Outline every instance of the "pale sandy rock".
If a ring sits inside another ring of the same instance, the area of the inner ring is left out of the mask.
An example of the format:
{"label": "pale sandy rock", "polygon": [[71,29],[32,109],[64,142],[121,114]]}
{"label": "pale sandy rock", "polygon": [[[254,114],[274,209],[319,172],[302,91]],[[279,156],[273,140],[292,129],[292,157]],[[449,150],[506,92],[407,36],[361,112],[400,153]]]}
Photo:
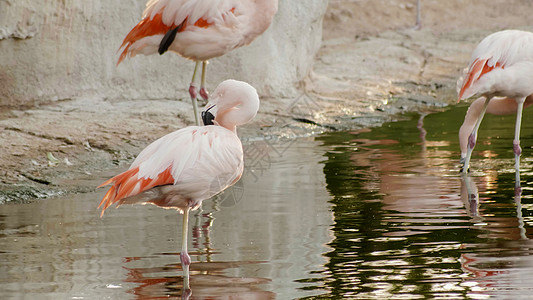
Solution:
{"label": "pale sandy rock", "polygon": [[[123,1],[83,0],[62,1],[0,0],[0,82],[0,104],[16,107],[57,100],[87,98],[120,99],[188,99],[187,89],[192,73],[194,63],[171,53],[163,55],[140,56],[127,60],[116,68],[117,50],[126,34],[140,19],[146,0]],[[316,53],[321,43],[322,18],[327,6],[327,0],[315,0],[297,1],[280,0],[279,10],[270,29],[250,45],[237,50],[223,57],[213,59],[208,68],[208,88],[212,89],[220,82],[228,78],[240,79],[249,82],[259,90],[260,94],[279,97],[293,96],[300,81],[309,74]]]}
{"label": "pale sandy rock", "polygon": [[[186,90],[194,64],[170,53],[163,56],[135,57],[116,68],[117,50],[123,37],[139,19],[146,0],[100,1],[49,1],[0,0],[0,105],[23,100],[25,105],[69,98],[25,110],[0,110],[0,188],[18,189],[13,183],[36,185],[41,194],[44,186],[78,190],[91,189],[116,172],[110,169],[116,164],[124,169],[141,149],[158,137],[193,123],[191,108]],[[529,0],[422,0],[422,30],[413,30],[416,0],[330,0],[324,23],[323,42],[310,73],[311,61],[320,41],[321,16],[327,1],[309,0],[296,1],[280,0],[279,12],[271,28],[252,44],[211,62],[208,87],[212,89],[229,76],[250,82],[262,92],[260,112],[253,122],[239,129],[241,138],[255,140],[262,137],[291,137],[317,133],[327,128],[352,129],[378,125],[407,111],[433,111],[456,101],[456,81],[467,64],[472,50],[483,37],[494,31],[511,28],[533,30],[533,3]],[[49,167],[47,155],[50,151],[61,163]],[[295,89],[303,77],[302,92]]]}

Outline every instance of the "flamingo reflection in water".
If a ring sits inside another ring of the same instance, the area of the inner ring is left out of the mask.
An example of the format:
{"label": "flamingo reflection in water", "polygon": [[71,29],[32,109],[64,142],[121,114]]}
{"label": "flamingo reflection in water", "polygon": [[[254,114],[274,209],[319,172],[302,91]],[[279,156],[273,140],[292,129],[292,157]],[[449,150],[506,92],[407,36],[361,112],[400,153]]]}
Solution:
{"label": "flamingo reflection in water", "polygon": [[244,169],[242,144],[236,133],[236,126],[246,124],[256,116],[259,106],[259,98],[255,89],[247,83],[233,80],[226,80],[215,89],[213,97],[207,105],[202,115],[205,126],[190,126],[171,133],[157,140],[144,149],[137,157],[128,170],[104,182],[100,187],[112,184],[99,205],[102,209],[101,216],[112,203],[122,204],[149,203],[160,207],[176,209],[183,213],[182,246],[180,257],[184,273],[184,291],[190,290],[189,281],[189,272],[190,258],[187,252],[188,216],[190,211],[199,208],[204,200],[210,198],[236,183],[240,178]]}
{"label": "flamingo reflection in water", "polygon": [[[482,213],[480,213],[480,199],[478,186],[472,177],[467,174],[461,174],[461,199],[462,199],[468,214],[472,219],[473,222],[481,224],[484,223],[484,217]],[[507,218],[510,220],[506,223],[508,228],[518,228],[518,235],[513,232],[503,232],[506,234],[502,235],[497,231],[492,232],[495,238],[503,238],[515,240],[528,240],[522,209],[521,198],[521,193],[514,193],[514,203],[516,207],[516,223],[514,222],[514,218]],[[488,182],[496,181],[496,178],[490,178],[491,176],[487,174],[487,178],[478,177],[486,183],[481,186],[488,185],[490,184]]]}
{"label": "flamingo reflection in water", "polygon": [[[477,228],[482,229],[488,238],[488,244],[465,243],[461,245],[460,263],[463,270],[469,273],[472,277],[465,279],[465,286],[475,287],[470,293],[486,296],[490,295],[495,297],[514,298],[520,294],[520,289],[530,284],[524,282],[526,278],[530,278],[533,262],[529,254],[533,246],[526,230],[524,219],[522,214],[521,195],[515,193],[514,200],[516,207],[516,217],[497,217],[497,221],[489,221],[484,218],[496,218],[492,215],[484,216],[480,206],[480,199],[478,186],[472,177],[467,174],[461,174],[461,196],[468,214]],[[482,180],[479,184],[482,191],[496,180],[490,174],[485,177],[476,177]],[[489,205],[490,201],[485,204]]]}
{"label": "flamingo reflection in water", "polygon": [[[262,290],[259,286],[270,283],[270,279],[258,277],[231,277],[224,275],[225,271],[232,268],[239,268],[245,265],[251,265],[263,263],[256,261],[247,261],[245,262],[207,262],[195,263],[195,269],[199,274],[195,275],[193,282],[195,286],[194,291],[196,297],[203,299],[220,298],[225,299],[229,298],[234,299],[275,299],[274,292]],[[135,268],[125,267],[127,273],[125,282],[134,283],[137,285],[128,292],[142,299],[165,298],[170,298],[179,296],[179,291],[182,287],[182,282],[180,278],[173,275],[176,270],[179,270],[179,265],[171,264],[167,264],[163,266],[145,267]],[[126,260],[141,260],[149,258],[134,257]]]}

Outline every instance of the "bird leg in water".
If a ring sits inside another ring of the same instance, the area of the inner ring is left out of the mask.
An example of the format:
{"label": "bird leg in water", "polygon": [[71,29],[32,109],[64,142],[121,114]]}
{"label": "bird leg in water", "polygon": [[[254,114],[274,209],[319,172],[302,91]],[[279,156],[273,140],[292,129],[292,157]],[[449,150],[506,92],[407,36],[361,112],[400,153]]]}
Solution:
{"label": "bird leg in water", "polygon": [[477,134],[479,129],[480,124],[482,120],[487,109],[488,104],[492,97],[487,97],[483,105],[483,107],[474,127],[474,128],[468,139],[468,147],[466,157],[465,157],[463,166],[462,171],[464,173],[468,172],[469,168],[469,164],[473,150],[474,147],[476,143]]}
{"label": "bird leg in water", "polygon": [[513,148],[515,156],[515,167],[517,183],[516,181],[515,183],[516,186],[520,186],[519,177],[520,158],[522,151],[521,147],[520,146],[520,133],[522,116],[523,108],[525,100],[525,96],[524,98],[518,98],[516,99],[517,103],[517,112],[515,128],[515,134],[513,142]]}
{"label": "bird leg in water", "polygon": [[190,290],[189,279],[189,267],[191,263],[190,257],[187,251],[187,247],[188,225],[188,219],[190,208],[188,207],[184,209],[183,219],[182,234],[182,249],[180,254],[180,258],[184,275],[183,282],[184,290]]}
{"label": "bird leg in water", "polygon": [[201,77],[200,94],[203,100],[208,101],[209,96],[205,86],[206,86],[206,68],[208,63],[207,61],[203,61],[202,64],[202,73]]}
{"label": "bird leg in water", "polygon": [[195,84],[195,81],[198,68],[200,62],[196,62],[193,74],[189,88],[189,92],[191,99],[193,107],[194,114],[195,120],[195,124],[196,126],[200,126],[199,118],[198,113],[198,106],[197,101],[198,93],[197,88]]}
{"label": "bird leg in water", "polygon": [[518,140],[513,140],[513,148],[515,155],[520,156],[522,152],[522,150],[520,146],[520,141]]}

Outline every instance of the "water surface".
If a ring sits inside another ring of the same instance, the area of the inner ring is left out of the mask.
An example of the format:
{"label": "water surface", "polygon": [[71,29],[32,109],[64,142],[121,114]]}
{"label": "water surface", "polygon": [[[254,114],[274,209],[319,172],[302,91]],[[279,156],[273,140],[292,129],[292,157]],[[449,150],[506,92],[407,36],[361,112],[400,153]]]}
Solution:
{"label": "water surface", "polygon": [[[488,117],[482,125],[478,145],[473,157],[471,177],[459,176],[457,131],[467,108],[459,107],[445,112],[407,116],[406,120],[367,130],[328,133],[312,138],[275,141],[268,139],[246,144],[247,170],[241,181],[230,191],[204,203],[202,210],[191,216],[190,242],[192,299],[219,299],[232,297],[236,299],[353,298],[371,299],[408,298],[484,299],[493,296],[500,298],[526,298],[532,293],[533,259],[532,226],[531,152],[533,130],[526,120],[522,132],[522,195],[515,196],[512,145],[514,117]],[[147,299],[181,297],[182,274],[179,261],[181,218],[176,212],[151,206],[127,206],[108,210],[102,220],[96,207],[105,191],[99,190],[92,193],[0,206],[0,295],[2,299]],[[95,186],[111,174],[94,177]]]}

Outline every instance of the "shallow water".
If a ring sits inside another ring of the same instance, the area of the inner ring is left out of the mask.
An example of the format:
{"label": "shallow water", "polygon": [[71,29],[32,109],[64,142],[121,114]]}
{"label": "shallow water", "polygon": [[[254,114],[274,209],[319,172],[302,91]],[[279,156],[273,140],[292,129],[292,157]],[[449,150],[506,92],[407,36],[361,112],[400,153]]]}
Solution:
{"label": "shallow water", "polygon": [[[369,130],[329,133],[317,137],[286,141],[261,140],[246,145],[246,173],[235,187],[217,198],[204,202],[202,210],[191,216],[190,242],[192,299],[212,299],[373,298],[460,298],[483,299],[493,296],[500,298],[527,298],[533,289],[530,279],[533,275],[532,211],[531,164],[532,129],[526,120],[522,131],[522,195],[515,198],[512,145],[514,117],[489,117],[484,121],[471,166],[473,176],[462,178],[459,174],[457,133],[466,108],[459,107],[448,111],[421,116],[414,114],[409,119]],[[96,207],[105,190],[92,193],[0,206],[0,298],[97,299],[149,299],[181,296],[182,274],[179,261],[181,218],[176,212],[151,206],[127,206],[108,210],[101,220]],[[103,176],[95,179],[95,185],[104,180]]]}

